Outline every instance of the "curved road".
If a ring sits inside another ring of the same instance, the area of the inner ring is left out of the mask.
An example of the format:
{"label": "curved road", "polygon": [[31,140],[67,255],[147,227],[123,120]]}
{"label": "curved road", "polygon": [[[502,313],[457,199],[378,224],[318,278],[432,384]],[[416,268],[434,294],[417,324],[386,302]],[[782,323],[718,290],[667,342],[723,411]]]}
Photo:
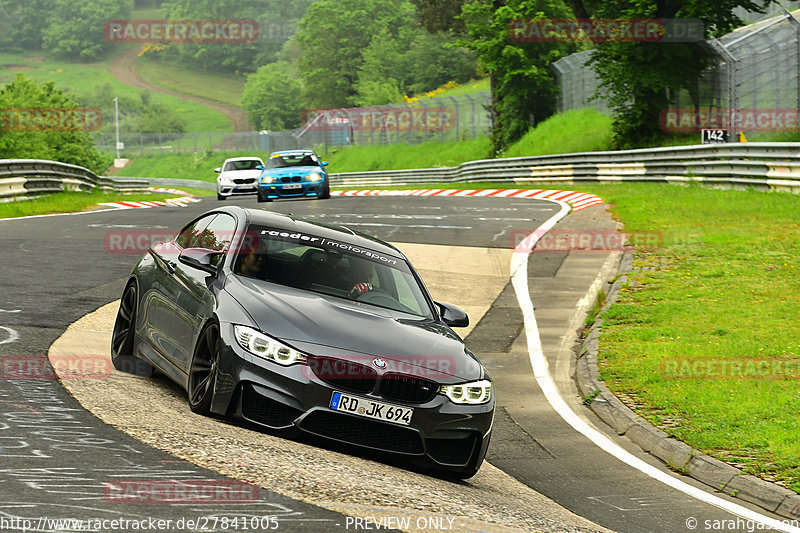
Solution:
{"label": "curved road", "polygon": [[[23,517],[159,517],[164,518],[241,513],[251,516],[278,515],[284,530],[299,531],[348,529],[345,516],[261,489],[258,501],[238,506],[192,506],[138,505],[127,508],[109,503],[108,482],[123,479],[222,479],[217,475],[147,447],[132,438],[98,422],[75,403],[53,379],[45,379],[0,379],[0,481],[4,495],[0,505],[0,521]],[[624,531],[703,531],[706,519],[729,525],[724,531],[747,530],[746,524],[724,510],[699,502],[634,470],[572,430],[545,401],[533,375],[525,344],[521,313],[509,285],[465,340],[491,370],[497,385],[496,427],[488,458],[491,463],[570,510],[608,528]],[[136,256],[106,252],[103,244],[108,232],[138,230],[173,233],[192,216],[214,206],[213,199],[181,209],[132,210],[0,221],[0,244],[5,252],[0,268],[3,289],[0,300],[0,349],[4,373],[20,368],[44,378],[43,355],[69,324],[104,304],[117,299]],[[502,248],[537,227],[559,208],[552,203],[518,199],[410,197],[406,198],[338,198],[327,201],[291,201],[274,203],[269,208],[346,224],[391,241]],[[594,419],[570,389],[569,366],[563,358],[564,339],[576,306],[607,258],[554,252],[530,255],[528,278],[545,352],[562,394],[579,414],[591,423]],[[569,215],[557,228],[580,232],[610,226],[602,206]],[[657,466],[661,465],[597,423],[598,428],[638,457]],[[692,517],[700,521],[698,529],[686,528]],[[240,204],[256,207],[254,200],[239,200]],[[552,523],[545,529],[566,530]]]}

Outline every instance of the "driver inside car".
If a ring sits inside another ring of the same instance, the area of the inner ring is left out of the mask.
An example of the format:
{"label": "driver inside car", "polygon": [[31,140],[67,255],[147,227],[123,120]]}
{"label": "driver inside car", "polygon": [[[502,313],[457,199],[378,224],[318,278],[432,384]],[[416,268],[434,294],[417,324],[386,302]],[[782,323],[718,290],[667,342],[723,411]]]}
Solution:
{"label": "driver inside car", "polygon": [[358,261],[353,267],[354,274],[353,279],[356,280],[349,292],[349,298],[356,299],[367,292],[380,287],[380,282],[375,267],[371,264],[365,261]]}
{"label": "driver inside car", "polygon": [[244,275],[254,277],[263,278],[265,271],[267,254],[263,244],[259,243],[246,251],[240,258],[239,272]]}

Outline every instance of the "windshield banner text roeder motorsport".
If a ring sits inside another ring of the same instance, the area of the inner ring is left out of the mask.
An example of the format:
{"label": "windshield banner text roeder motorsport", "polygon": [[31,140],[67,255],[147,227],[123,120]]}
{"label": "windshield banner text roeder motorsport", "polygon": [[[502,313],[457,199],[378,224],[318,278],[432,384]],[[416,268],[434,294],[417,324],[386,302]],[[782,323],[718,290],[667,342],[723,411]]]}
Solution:
{"label": "windshield banner text roeder motorsport", "polygon": [[264,228],[260,230],[260,236],[268,238],[296,243],[311,246],[315,246],[330,250],[335,250],[344,252],[365,258],[375,262],[392,266],[399,267],[405,263],[396,258],[384,255],[371,250],[345,243],[321,237],[308,235],[298,232],[285,230]]}

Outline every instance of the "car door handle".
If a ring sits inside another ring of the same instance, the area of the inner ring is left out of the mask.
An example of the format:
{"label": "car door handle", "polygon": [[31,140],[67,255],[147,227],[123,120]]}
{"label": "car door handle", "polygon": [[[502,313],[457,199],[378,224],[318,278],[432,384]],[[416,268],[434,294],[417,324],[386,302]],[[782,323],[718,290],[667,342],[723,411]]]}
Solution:
{"label": "car door handle", "polygon": [[164,261],[164,263],[167,269],[170,273],[170,274],[174,274],[178,265],[175,262],[171,261]]}

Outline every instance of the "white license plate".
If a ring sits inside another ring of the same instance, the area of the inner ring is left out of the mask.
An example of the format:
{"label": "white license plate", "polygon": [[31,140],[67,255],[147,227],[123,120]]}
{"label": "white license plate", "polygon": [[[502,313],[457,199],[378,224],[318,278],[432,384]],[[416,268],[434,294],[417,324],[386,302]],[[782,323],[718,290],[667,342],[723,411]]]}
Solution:
{"label": "white license plate", "polygon": [[407,408],[370,400],[349,395],[339,392],[334,392],[330,402],[330,408],[339,411],[346,412],[365,417],[384,421],[402,425],[409,425],[413,412],[413,408]]}
{"label": "white license plate", "polygon": [[300,189],[302,188],[302,184],[286,184],[288,185],[283,185],[282,188],[284,190]]}

